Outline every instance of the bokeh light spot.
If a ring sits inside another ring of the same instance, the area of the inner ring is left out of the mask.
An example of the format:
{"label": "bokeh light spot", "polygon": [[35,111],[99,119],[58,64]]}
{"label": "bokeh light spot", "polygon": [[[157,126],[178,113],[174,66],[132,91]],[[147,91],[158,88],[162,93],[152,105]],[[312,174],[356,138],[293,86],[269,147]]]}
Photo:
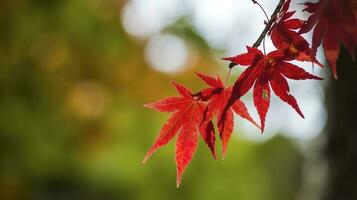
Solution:
{"label": "bokeh light spot", "polygon": [[146,47],[145,52],[145,57],[147,61],[153,69],[163,72],[168,73],[175,73],[183,70],[187,62],[188,56],[188,49],[184,41],[180,38],[176,36],[167,34],[161,34],[163,35],[158,35],[151,38]]}

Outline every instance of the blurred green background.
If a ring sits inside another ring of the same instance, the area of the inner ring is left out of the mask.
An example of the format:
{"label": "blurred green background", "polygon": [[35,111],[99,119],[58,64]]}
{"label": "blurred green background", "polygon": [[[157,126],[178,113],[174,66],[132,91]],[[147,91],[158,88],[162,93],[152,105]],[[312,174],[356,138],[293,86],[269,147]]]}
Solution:
{"label": "blurred green background", "polygon": [[151,111],[142,107],[144,103],[150,102],[175,93],[168,81],[173,80],[188,85],[194,89],[198,89],[204,85],[194,76],[195,70],[213,74],[226,72],[211,53],[221,51],[212,49],[203,38],[186,22],[190,19],[181,18],[163,31],[183,37],[195,54],[188,54],[189,60],[194,60],[192,66],[178,73],[162,73],[151,68],[144,57],[145,41],[131,36],[124,31],[120,18],[122,8],[128,1],[112,0],[2,0],[0,5],[0,199],[8,200],[23,199],[161,199],[213,199],[274,200],[303,199],[306,189],[304,178],[306,158],[297,141],[281,136],[277,136],[263,143],[259,143],[239,138],[240,132],[236,132],[230,143],[226,159],[214,161],[204,143],[200,139],[199,147],[183,178],[182,186],[177,190],[175,186],[174,142],[157,152],[145,165],[141,164],[142,159],[168,115]]}

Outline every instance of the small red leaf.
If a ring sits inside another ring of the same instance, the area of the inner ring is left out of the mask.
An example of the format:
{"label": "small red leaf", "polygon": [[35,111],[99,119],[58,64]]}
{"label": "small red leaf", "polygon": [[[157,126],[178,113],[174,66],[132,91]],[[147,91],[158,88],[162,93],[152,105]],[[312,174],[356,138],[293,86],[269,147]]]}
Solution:
{"label": "small red leaf", "polygon": [[289,19],[294,15],[295,11],[290,11],[288,12],[290,1],[286,1],[284,5],[284,9],[281,10],[276,21],[273,25],[270,34],[273,43],[276,48],[285,53],[286,57],[291,59],[291,60],[295,59],[299,61],[306,61],[315,63],[322,67],[321,63],[317,61],[315,55],[309,46],[308,42],[296,31],[304,25],[304,21],[295,18]]}

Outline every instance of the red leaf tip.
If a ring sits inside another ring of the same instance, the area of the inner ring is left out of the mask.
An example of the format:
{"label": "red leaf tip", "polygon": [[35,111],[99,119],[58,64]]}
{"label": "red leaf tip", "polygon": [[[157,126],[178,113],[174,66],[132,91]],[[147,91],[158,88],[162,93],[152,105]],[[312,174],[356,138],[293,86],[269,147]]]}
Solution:
{"label": "red leaf tip", "polygon": [[153,147],[151,147],[145,156],[142,162],[142,164],[145,164],[147,161],[156,150],[157,149],[153,149]]}
{"label": "red leaf tip", "polygon": [[143,104],[143,107],[152,109],[153,108],[152,103],[145,103],[147,104]]}
{"label": "red leaf tip", "polygon": [[232,59],[232,57],[225,57],[220,59],[223,59],[221,60],[231,61]]}
{"label": "red leaf tip", "polygon": [[190,89],[185,86],[180,84],[173,81],[171,81],[171,84],[174,86],[176,90],[181,96],[186,97],[191,97],[192,95],[192,93]]}

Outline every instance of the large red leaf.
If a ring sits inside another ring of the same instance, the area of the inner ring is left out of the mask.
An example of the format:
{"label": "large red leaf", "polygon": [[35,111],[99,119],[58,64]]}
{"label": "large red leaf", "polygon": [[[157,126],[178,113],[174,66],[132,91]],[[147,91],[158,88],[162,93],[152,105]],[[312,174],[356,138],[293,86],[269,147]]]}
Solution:
{"label": "large red leaf", "polygon": [[170,97],[162,99],[154,103],[144,105],[147,107],[152,108],[161,112],[173,112],[172,116],[166,122],[161,129],[154,143],[145,156],[143,162],[144,164],[157,149],[165,145],[180,131],[176,145],[176,156],[177,178],[177,186],[179,186],[184,171],[191,160],[197,146],[198,131],[200,131],[203,138],[211,150],[214,157],[215,155],[214,140],[215,142],[213,125],[211,121],[207,120],[202,124],[205,107],[206,107],[205,103],[195,97],[187,87],[176,83],[172,83],[180,95],[179,97]]}
{"label": "large red leaf", "polygon": [[[302,80],[311,79],[320,80],[322,79],[309,73],[295,65],[288,62],[291,59],[279,50],[270,52],[267,56],[257,49],[247,48],[248,53],[244,53],[240,55],[225,59],[237,64],[243,63],[249,66],[240,76],[235,83],[230,98],[227,102],[227,105],[225,111],[243,96],[248,92],[248,90],[254,86],[253,93],[254,103],[260,116],[262,133],[264,131],[266,115],[268,111],[270,103],[270,86],[271,86],[275,94],[283,101],[289,104],[293,108],[294,108],[299,115],[303,117],[303,115],[294,97],[290,93],[288,84],[286,78],[297,80]],[[250,59],[251,63],[247,63],[248,54]],[[251,54],[257,54],[254,56]]]}

